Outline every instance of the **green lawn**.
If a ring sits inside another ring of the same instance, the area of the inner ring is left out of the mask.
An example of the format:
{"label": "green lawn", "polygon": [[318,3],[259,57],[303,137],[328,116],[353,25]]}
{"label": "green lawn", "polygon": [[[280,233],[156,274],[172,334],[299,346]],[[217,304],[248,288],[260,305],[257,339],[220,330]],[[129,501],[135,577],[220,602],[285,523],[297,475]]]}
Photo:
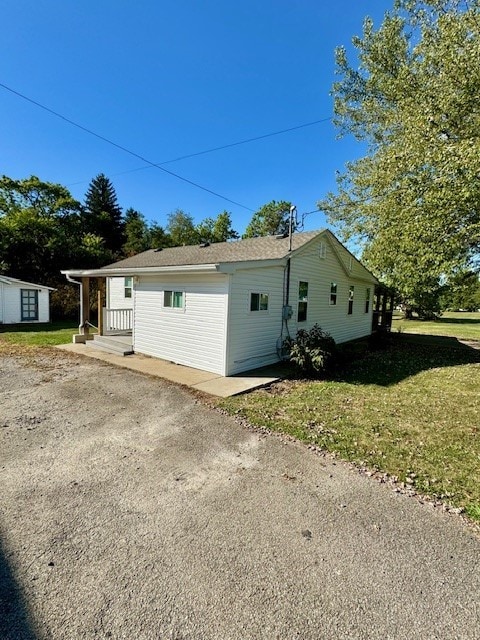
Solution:
{"label": "green lawn", "polygon": [[432,338],[392,334],[390,348],[369,353],[347,365],[331,379],[324,381],[284,381],[270,388],[219,402],[229,412],[244,417],[252,424],[288,434],[329,451],[348,461],[394,476],[419,492],[461,508],[474,520],[480,521],[480,351],[462,344],[452,338]]}
{"label": "green lawn", "polygon": [[0,325],[0,343],[13,345],[40,346],[50,346],[62,344],[71,343],[73,334],[78,332],[78,324],[74,322],[51,322],[53,323],[38,324]]}
{"label": "green lawn", "polygon": [[466,339],[480,340],[480,313],[468,312],[445,312],[438,320],[432,321],[404,320],[399,314],[395,317],[393,322],[392,331],[420,334],[451,336]]}

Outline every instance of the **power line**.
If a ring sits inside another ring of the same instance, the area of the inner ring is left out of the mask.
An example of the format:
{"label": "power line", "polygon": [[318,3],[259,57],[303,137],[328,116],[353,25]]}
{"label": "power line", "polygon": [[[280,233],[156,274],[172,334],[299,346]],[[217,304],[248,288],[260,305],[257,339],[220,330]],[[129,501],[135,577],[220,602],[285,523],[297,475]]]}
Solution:
{"label": "power line", "polygon": [[230,199],[218,193],[169,170],[157,163],[155,163],[123,146],[83,126],[42,104],[26,96],[2,83],[0,83],[0,87],[2,87],[13,94],[23,99],[79,129],[121,150],[130,155],[139,159],[148,165],[155,167],[168,174],[184,182],[224,200],[249,211],[254,211],[253,209]]}
{"label": "power line", "polygon": [[[159,165],[164,165],[177,162],[188,159],[242,145],[283,134],[329,121],[333,118],[330,116],[318,120],[302,124],[296,126],[246,139],[200,151],[184,155],[168,160],[156,163]],[[113,174],[111,176],[122,175],[142,170],[149,167],[151,165],[144,165],[142,166]],[[73,185],[80,184],[84,181],[69,184]]]}

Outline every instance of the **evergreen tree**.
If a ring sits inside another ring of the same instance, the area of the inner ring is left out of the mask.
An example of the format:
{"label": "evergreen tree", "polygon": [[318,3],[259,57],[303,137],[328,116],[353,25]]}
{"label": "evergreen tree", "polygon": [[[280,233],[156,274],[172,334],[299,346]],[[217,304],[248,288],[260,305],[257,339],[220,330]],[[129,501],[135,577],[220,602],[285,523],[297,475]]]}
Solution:
{"label": "evergreen tree", "polygon": [[105,248],[110,251],[115,255],[120,255],[124,241],[124,223],[122,219],[122,210],[118,204],[115,190],[110,180],[103,174],[99,174],[91,181],[85,197],[85,203],[83,215],[84,231],[93,235],[101,237],[104,241]]}

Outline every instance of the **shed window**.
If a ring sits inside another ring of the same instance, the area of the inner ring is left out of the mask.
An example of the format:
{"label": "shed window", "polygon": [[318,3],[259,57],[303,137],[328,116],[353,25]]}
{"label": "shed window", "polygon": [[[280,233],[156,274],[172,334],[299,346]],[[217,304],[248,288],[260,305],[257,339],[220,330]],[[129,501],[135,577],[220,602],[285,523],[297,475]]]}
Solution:
{"label": "shed window", "polygon": [[352,284],[349,288],[348,310],[348,314],[351,315],[353,312],[354,289],[354,287]]}
{"label": "shed window", "polygon": [[268,294],[264,293],[250,293],[250,311],[268,311]]}
{"label": "shed window", "polygon": [[166,290],[164,293],[164,307],[173,308],[183,308],[184,304],[184,295],[183,291],[173,291]]}
{"label": "shed window", "polygon": [[132,298],[132,277],[125,277],[124,280],[124,297],[127,298]]}
{"label": "shed window", "polygon": [[365,313],[368,313],[369,311],[370,305],[370,301],[371,289],[367,287],[366,292],[365,309]]}
{"label": "shed window", "polygon": [[330,305],[332,305],[332,306],[337,304],[337,283],[333,282],[331,282],[330,291]]}
{"label": "shed window", "polygon": [[308,293],[308,282],[299,281],[299,293],[298,310],[297,321],[302,322],[307,320]]}
{"label": "shed window", "polygon": [[21,289],[21,321],[35,321],[39,319],[38,314],[38,290]]}

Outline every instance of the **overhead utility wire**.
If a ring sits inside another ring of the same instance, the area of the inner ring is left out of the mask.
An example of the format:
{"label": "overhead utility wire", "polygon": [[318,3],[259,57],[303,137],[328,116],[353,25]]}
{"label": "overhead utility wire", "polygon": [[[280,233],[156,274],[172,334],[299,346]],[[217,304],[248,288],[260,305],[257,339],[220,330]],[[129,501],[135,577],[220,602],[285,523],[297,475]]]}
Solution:
{"label": "overhead utility wire", "polygon": [[[242,145],[268,138],[284,134],[293,131],[312,126],[331,120],[332,116],[330,116],[318,120],[262,135],[238,141],[224,145],[215,147],[205,150],[188,154],[157,163],[163,166],[163,165],[177,162],[187,159]],[[149,167],[147,166],[143,166],[117,173],[111,175],[121,175],[142,170]]]}
{"label": "overhead utility wire", "polygon": [[[172,163],[198,156],[207,154],[233,147],[246,144],[263,139],[279,135],[325,122],[332,120],[332,115],[318,120],[262,135],[224,145],[201,151],[185,155],[172,159],[156,163],[163,166],[163,165]],[[139,171],[150,167],[150,165],[143,165],[143,166],[111,174],[112,177]],[[89,180],[84,180],[67,184],[67,186],[73,186],[87,182]]]}
{"label": "overhead utility wire", "polygon": [[2,83],[0,83],[0,87],[2,87],[8,91],[27,101],[83,131],[139,159],[149,165],[155,167],[168,174],[178,179],[195,187],[240,207],[253,212],[254,210],[242,204],[232,200],[220,194],[201,185],[179,175],[161,166],[157,163],[152,162],[146,158],[115,142],[79,124],[42,104],[26,96]]}

